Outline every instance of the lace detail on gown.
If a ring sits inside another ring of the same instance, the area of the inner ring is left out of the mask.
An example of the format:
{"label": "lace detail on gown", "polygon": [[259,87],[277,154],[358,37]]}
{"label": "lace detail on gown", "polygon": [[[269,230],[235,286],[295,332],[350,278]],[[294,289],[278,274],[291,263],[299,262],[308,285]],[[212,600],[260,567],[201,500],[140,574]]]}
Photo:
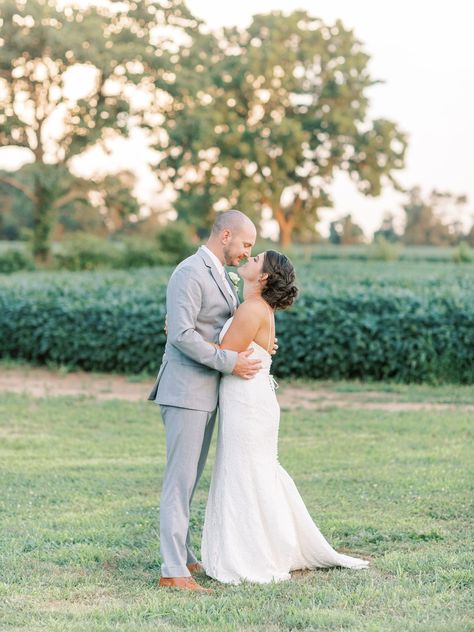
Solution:
{"label": "lace detail on gown", "polygon": [[[254,357],[262,361],[262,368],[252,380],[243,380],[232,375],[226,375],[221,378],[219,397],[219,423],[216,456],[204,522],[201,552],[203,565],[208,575],[224,583],[238,584],[243,581],[263,583],[290,579],[290,570],[339,566],[357,569],[367,568],[368,561],[341,554],[332,548],[314,523],[292,479],[280,464],[278,458],[278,434],[280,410],[275,393],[275,384],[270,372],[272,355],[253,341]],[[231,317],[225,324],[220,335],[221,341],[231,322]]]}

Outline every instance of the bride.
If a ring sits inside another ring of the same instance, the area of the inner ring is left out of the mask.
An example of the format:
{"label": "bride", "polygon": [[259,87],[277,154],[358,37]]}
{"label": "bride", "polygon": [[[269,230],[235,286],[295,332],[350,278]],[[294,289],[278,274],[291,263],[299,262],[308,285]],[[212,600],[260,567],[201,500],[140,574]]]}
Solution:
{"label": "bride", "polygon": [[262,368],[253,379],[245,380],[230,374],[221,378],[219,396],[219,426],[216,457],[205,516],[202,541],[202,563],[206,574],[221,582],[235,584],[245,581],[260,583],[288,580],[292,570],[339,566],[357,569],[367,568],[368,561],[341,554],[332,548],[314,523],[293,481],[278,462],[278,434],[280,411],[275,392],[275,383],[270,373],[271,357],[275,335],[274,311],[289,307],[297,296],[294,268],[287,257],[277,252],[270,250],[248,260],[238,271],[244,282],[244,301],[221,330],[219,348],[241,352],[252,346],[256,357],[262,361]]}

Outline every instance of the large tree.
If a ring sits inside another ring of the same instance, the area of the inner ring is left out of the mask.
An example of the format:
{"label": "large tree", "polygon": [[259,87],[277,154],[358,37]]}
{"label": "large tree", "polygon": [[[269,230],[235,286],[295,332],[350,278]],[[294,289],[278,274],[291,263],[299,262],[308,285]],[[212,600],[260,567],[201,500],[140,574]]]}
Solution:
{"label": "large tree", "polygon": [[10,172],[0,173],[0,180],[19,190],[30,200],[33,207],[34,229],[33,249],[37,257],[43,259],[48,256],[50,234],[59,210],[73,200],[88,195],[86,186],[71,175],[71,161],[92,146],[101,143],[106,147],[115,136],[128,134],[130,122],[139,121],[141,106],[134,107],[132,97],[139,90],[150,95],[150,87],[154,88],[151,75],[156,68],[170,63],[166,45],[157,45],[165,38],[155,27],[174,23],[170,16],[178,17],[187,13],[181,0],[172,0],[158,4],[151,0],[111,2],[80,8],[71,3],[56,4],[50,0],[3,0],[1,4],[0,37],[3,44],[0,48],[0,142],[2,146],[16,146],[28,149],[30,162],[26,178]]}
{"label": "large tree", "polygon": [[159,176],[174,186],[178,195],[175,205],[180,217],[199,226],[208,226],[218,210],[237,206],[258,220],[267,207],[279,225],[281,243],[287,246],[295,229],[314,228],[320,207],[331,205],[330,186],[337,171],[347,172],[360,190],[368,195],[378,195],[384,183],[396,184],[393,173],[404,166],[406,139],[394,122],[384,119],[371,120],[368,114],[368,90],[376,82],[370,77],[367,66],[369,58],[359,40],[339,21],[330,26],[301,10],[288,15],[277,12],[255,16],[248,30],[229,28],[216,34],[208,33],[201,25],[176,58],[177,71],[169,78],[167,91],[172,94],[163,127],[168,135],[157,144],[163,153]]}

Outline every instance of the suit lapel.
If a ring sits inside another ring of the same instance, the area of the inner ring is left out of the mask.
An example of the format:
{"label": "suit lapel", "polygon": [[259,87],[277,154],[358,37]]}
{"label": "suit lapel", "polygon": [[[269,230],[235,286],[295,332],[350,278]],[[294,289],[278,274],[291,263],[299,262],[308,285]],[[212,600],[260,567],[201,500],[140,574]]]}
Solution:
{"label": "suit lapel", "polygon": [[201,256],[210,270],[213,278],[219,288],[229,307],[231,314],[234,312],[234,306],[233,302],[225,285],[224,281],[214,265],[212,261],[204,250],[200,248],[198,252]]}
{"label": "suit lapel", "polygon": [[212,275],[223,295],[225,299],[229,306],[231,312],[232,314],[234,310],[234,306],[232,300],[226,287],[224,281],[219,273],[213,265],[211,271]]}

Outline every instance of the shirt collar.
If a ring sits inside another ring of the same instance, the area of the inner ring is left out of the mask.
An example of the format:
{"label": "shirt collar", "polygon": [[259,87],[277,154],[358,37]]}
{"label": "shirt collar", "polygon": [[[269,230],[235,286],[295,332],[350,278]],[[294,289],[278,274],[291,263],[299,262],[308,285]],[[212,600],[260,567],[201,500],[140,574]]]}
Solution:
{"label": "shirt collar", "polygon": [[208,254],[220,273],[223,274],[225,271],[224,267],[220,260],[217,257],[207,246],[203,245],[202,247],[205,251]]}

